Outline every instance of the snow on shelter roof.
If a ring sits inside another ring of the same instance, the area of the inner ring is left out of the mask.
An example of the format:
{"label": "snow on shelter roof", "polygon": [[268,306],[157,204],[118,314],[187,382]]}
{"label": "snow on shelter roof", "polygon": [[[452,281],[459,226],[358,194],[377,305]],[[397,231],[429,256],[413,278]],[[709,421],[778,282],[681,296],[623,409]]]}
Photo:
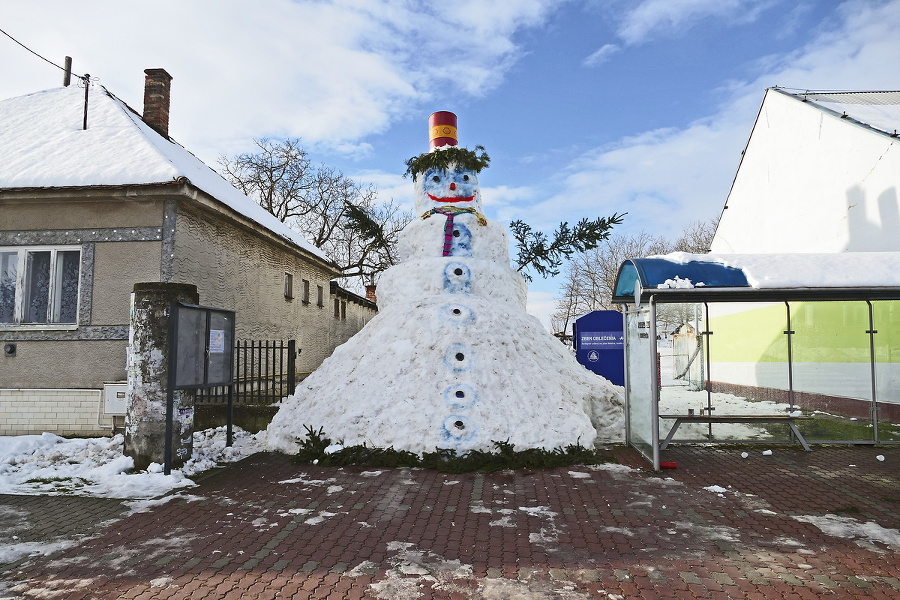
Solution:
{"label": "snow on shelter roof", "polygon": [[654,294],[662,301],[702,301],[706,299],[739,301],[752,298],[834,299],[870,296],[874,299],[900,299],[900,252],[855,252],[820,254],[695,254],[677,252],[666,255],[625,260],[620,266],[612,302],[617,303],[634,303],[635,282],[640,281],[642,302]]}
{"label": "snow on shelter roof", "polygon": [[0,189],[113,186],[173,183],[185,178],[194,186],[233,210],[293,244],[322,259],[331,262],[324,253],[235,188],[217,173],[179,144],[166,139],[144,123],[140,116],[101,86],[93,88],[89,96],[88,129],[83,131],[84,89],[75,86],[47,90],[0,101]]}
{"label": "snow on shelter roof", "polygon": [[775,87],[773,89],[819,108],[834,112],[839,116],[846,118],[893,136],[900,130],[900,91],[815,91],[809,90],[802,92]]}

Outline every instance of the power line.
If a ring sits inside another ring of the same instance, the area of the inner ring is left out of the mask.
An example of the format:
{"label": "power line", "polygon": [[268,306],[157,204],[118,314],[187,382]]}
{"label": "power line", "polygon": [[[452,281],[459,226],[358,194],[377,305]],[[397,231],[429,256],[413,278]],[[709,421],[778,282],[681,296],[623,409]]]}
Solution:
{"label": "power line", "polygon": [[[44,57],[33,50],[29,48],[2,29],[0,29],[0,33],[4,34],[6,36],[20,46],[44,61],[58,68],[63,71],[66,71],[66,69]],[[87,77],[71,73],[76,77],[77,77],[83,81],[87,81]]]}

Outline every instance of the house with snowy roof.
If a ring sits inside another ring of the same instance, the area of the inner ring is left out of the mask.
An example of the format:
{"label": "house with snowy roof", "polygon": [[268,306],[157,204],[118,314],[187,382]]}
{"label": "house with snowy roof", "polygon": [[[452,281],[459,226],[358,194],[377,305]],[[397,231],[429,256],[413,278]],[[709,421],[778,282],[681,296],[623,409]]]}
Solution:
{"label": "house with snowy roof", "polygon": [[63,434],[98,434],[114,424],[103,386],[125,381],[131,293],[135,282],[195,283],[202,304],[236,311],[237,339],[295,339],[302,352],[297,361],[297,371],[312,371],[340,344],[361,328],[375,313],[374,303],[331,284],[340,272],[324,253],[248,198],[183,147],[168,137],[171,75],[161,69],[147,69],[142,116],[99,85],[88,89],[67,86],[0,101],[0,348],[0,434],[52,432]]}

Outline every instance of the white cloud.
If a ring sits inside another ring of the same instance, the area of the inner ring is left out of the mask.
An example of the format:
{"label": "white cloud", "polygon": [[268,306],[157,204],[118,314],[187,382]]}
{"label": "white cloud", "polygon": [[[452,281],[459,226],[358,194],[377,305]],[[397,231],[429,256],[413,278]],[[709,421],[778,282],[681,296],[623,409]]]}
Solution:
{"label": "white cloud", "polygon": [[612,44],[606,44],[584,59],[583,64],[590,67],[599,65],[609,60],[611,56],[621,51],[621,49],[618,45]]}
{"label": "white cloud", "polygon": [[561,219],[560,206],[569,214],[603,216],[615,211],[630,213],[618,231],[645,231],[658,235],[671,235],[691,221],[717,216],[723,206],[766,88],[777,84],[804,89],[897,89],[895,65],[900,64],[900,39],[895,35],[900,26],[900,0],[889,2],[850,1],[839,9],[840,22],[805,46],[788,55],[766,57],[758,66],[760,74],[753,81],[735,81],[718,90],[698,90],[697,94],[714,94],[721,98],[720,108],[713,114],[683,127],[650,131],[586,153],[570,165],[562,182],[555,182],[555,194],[530,209],[536,227],[550,227]]}
{"label": "white cloud", "polygon": [[525,186],[510,186],[503,185],[497,186],[482,187],[483,202],[486,208],[490,208],[498,220],[504,221],[516,218],[516,214],[520,214],[522,205],[531,203],[536,196],[538,190]]}
{"label": "white cloud", "polygon": [[[142,105],[143,69],[161,67],[173,75],[170,133],[208,161],[243,150],[252,137],[301,137],[307,146],[321,145],[358,156],[371,150],[358,142],[362,137],[386,131],[393,121],[431,100],[445,85],[469,95],[484,95],[502,82],[504,73],[522,53],[512,38],[522,28],[538,26],[558,2],[551,0],[529,0],[521,2],[412,3],[402,0],[335,0],[328,2],[269,0],[248,3],[237,0],[144,0],[126,3],[104,0],[80,3],[77,12],[64,0],[37,3],[13,0],[0,6],[0,21],[10,34],[60,65],[65,55],[73,56],[76,73],[89,72],[138,111]],[[62,73],[2,37],[0,51],[4,53],[5,98],[61,85]]]}
{"label": "white cloud", "polygon": [[771,0],[645,0],[625,14],[617,33],[626,44],[635,44],[645,41],[653,35],[679,33],[683,32],[704,19],[711,17],[723,18],[731,22],[753,22],[763,9],[772,4]]}
{"label": "white cloud", "polygon": [[404,178],[401,174],[376,170],[363,170],[347,174],[356,182],[365,185],[374,184],[378,191],[379,198],[385,201],[391,200],[403,210],[408,211],[414,210],[414,189],[411,179]]}

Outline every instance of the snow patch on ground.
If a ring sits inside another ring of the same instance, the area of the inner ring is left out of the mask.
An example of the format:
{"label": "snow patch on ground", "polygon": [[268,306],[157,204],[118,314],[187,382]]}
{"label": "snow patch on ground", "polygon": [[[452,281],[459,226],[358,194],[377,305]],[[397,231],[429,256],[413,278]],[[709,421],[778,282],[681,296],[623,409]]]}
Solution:
{"label": "snow patch on ground", "polygon": [[299,477],[279,481],[278,484],[301,484],[309,486],[320,486],[337,481],[336,478],[331,478],[322,480],[314,479],[306,479],[307,475],[306,473],[302,473]]}
{"label": "snow patch on ground", "polygon": [[256,436],[235,428],[233,447],[226,447],[225,427],[194,433],[192,457],[182,469],[173,470],[168,476],[160,472],[132,472],[134,464],[131,458],[123,454],[124,437],[120,434],[109,437],[67,439],[47,432],[39,435],[0,436],[0,493],[20,495],[69,495],[132,499],[147,499],[159,497],[174,490],[195,485],[190,477],[224,464],[236,461],[265,449]]}
{"label": "snow patch on ground", "polygon": [[175,493],[161,498],[142,500],[136,500],[125,502],[125,504],[130,510],[129,515],[148,512],[154,508],[165,504],[174,499],[180,499],[190,502],[201,501],[206,499],[205,497],[191,494]]}
{"label": "snow patch on ground", "polygon": [[824,533],[833,537],[855,540],[858,544],[870,547],[875,543],[880,543],[895,551],[900,550],[900,531],[883,527],[871,521],[863,523],[852,518],[834,515],[815,516],[811,515],[793,516],[796,520],[812,524]]}
{"label": "snow patch on ground", "polygon": [[0,547],[0,564],[6,564],[14,562],[22,558],[30,556],[48,556],[56,552],[67,549],[77,544],[77,542],[72,540],[62,540],[55,542],[14,542],[5,541]]}
{"label": "snow patch on ground", "polygon": [[[578,583],[563,579],[544,580],[540,579],[519,580],[475,577],[473,567],[458,560],[449,560],[432,552],[419,550],[414,544],[394,541],[387,545],[388,550],[397,553],[387,560],[392,565],[380,580],[369,585],[369,591],[374,597],[384,600],[416,600],[424,596],[426,586],[455,598],[471,600],[589,600],[591,596],[577,590]],[[365,560],[346,573],[351,576],[372,574],[378,565]],[[601,591],[608,598],[612,599],[617,597]]]}
{"label": "snow patch on ground", "polygon": [[498,519],[489,522],[489,526],[494,527],[498,526],[512,528],[516,527],[515,522],[513,524],[511,515],[506,515]]}
{"label": "snow patch on ground", "polygon": [[303,524],[312,525],[316,525],[320,524],[330,517],[337,516],[335,515],[339,513],[333,513],[325,511],[320,511],[317,516],[311,517],[305,520]]}
{"label": "snow patch on ground", "polygon": [[615,463],[602,463],[604,464],[590,465],[586,466],[586,468],[596,471],[606,471],[616,473],[629,473],[634,470],[630,467],[623,465]]}

